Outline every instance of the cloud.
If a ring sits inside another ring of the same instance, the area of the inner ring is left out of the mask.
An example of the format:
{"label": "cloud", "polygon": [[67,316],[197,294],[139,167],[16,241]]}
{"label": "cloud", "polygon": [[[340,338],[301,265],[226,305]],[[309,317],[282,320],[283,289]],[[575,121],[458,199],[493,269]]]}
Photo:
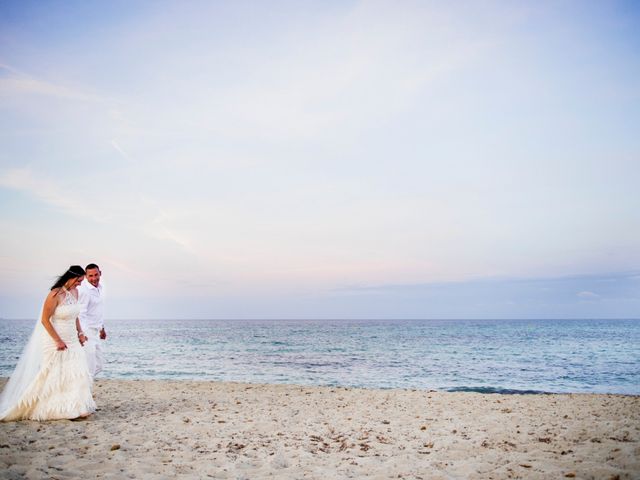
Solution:
{"label": "cloud", "polygon": [[47,179],[37,177],[29,167],[18,168],[10,169],[0,173],[0,186],[25,193],[42,201],[46,204],[62,211],[67,214],[80,217],[91,218],[96,218],[91,210],[86,207],[80,202],[78,202],[76,192],[65,188],[61,185]]}
{"label": "cloud", "polygon": [[0,64],[0,96],[14,97],[20,95],[39,95],[53,97],[68,100],[72,100],[86,102],[106,102],[106,99],[94,94],[79,89],[53,83],[45,80],[39,79],[33,76],[20,71],[6,64]]}
{"label": "cloud", "polygon": [[120,156],[128,162],[132,161],[131,157],[126,153],[116,141],[117,140],[113,140],[112,139],[111,144],[116,151],[120,154]]}
{"label": "cloud", "polygon": [[[633,279],[637,272],[614,273],[540,278],[490,278],[453,282],[439,282],[408,284],[392,284],[373,286],[352,286],[327,292],[332,301],[350,306],[367,307],[378,315],[400,318],[545,318],[553,319],[566,318],[637,318],[638,300],[637,288]],[[611,278],[612,282],[602,283],[602,278]]]}
{"label": "cloud", "polygon": [[582,291],[576,294],[576,295],[581,298],[585,299],[592,300],[600,298],[600,295],[597,294],[590,291]]}
{"label": "cloud", "polygon": [[[146,42],[149,37],[162,43],[163,37],[180,26],[181,30],[173,45],[159,56],[150,56],[139,69],[143,78],[172,64],[176,75],[168,74],[146,86],[143,92],[131,100],[127,117],[137,120],[133,123],[155,129],[219,134],[228,138],[238,137],[272,141],[313,140],[344,136],[380,123],[395,115],[415,108],[417,98],[429,93],[433,84],[489,55],[496,45],[494,38],[501,26],[493,24],[485,29],[462,28],[446,8],[397,9],[394,3],[358,2],[332,10],[331,16],[321,15],[305,19],[304,26],[295,22],[280,24],[273,30],[255,32],[261,43],[248,48],[245,42],[194,42],[182,33],[188,26],[195,30],[200,26],[200,18],[165,18],[159,23],[152,19],[141,27]],[[158,115],[158,108],[171,111],[171,115]]]}
{"label": "cloud", "polygon": [[30,167],[23,167],[0,172],[0,187],[11,189],[24,193],[67,215],[107,224],[113,224],[116,228],[121,229],[127,225],[149,237],[172,242],[189,253],[194,253],[189,238],[170,226],[177,214],[168,213],[155,202],[146,197],[139,196],[139,201],[135,203],[131,202],[126,198],[119,198],[117,203],[112,200],[108,203],[96,198],[89,207],[86,202],[77,200],[85,197],[76,185],[72,188],[46,178],[38,177]]}
{"label": "cloud", "polygon": [[146,222],[142,227],[143,231],[150,236],[162,240],[167,240],[174,243],[179,246],[185,251],[192,254],[196,253],[193,247],[191,239],[185,234],[170,225],[175,218],[175,216],[159,207],[152,201],[147,198],[143,201],[152,207],[156,211],[156,215],[150,222]]}

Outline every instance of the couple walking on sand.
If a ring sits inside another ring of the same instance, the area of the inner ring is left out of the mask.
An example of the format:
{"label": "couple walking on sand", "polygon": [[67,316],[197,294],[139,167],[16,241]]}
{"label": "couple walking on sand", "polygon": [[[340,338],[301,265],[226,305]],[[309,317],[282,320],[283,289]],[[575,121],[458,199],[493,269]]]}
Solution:
{"label": "couple walking on sand", "polygon": [[56,280],[46,298],[37,323],[12,375],[0,396],[0,421],[24,420],[48,420],[85,418],[95,411],[96,406],[92,396],[92,381],[102,369],[104,360],[100,342],[106,338],[103,320],[103,288],[100,282],[101,272],[98,265],[91,263],[84,269],[79,265],[72,266]]}

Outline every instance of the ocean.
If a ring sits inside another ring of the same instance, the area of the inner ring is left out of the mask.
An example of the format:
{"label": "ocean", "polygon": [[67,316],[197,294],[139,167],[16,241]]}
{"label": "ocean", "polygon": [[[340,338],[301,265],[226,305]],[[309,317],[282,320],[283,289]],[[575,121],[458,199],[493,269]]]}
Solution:
{"label": "ocean", "polygon": [[[378,388],[391,388],[514,393],[573,392],[640,394],[640,320],[129,320],[107,321],[108,340],[105,344],[107,364],[101,377],[124,379],[182,379]],[[0,376],[9,377],[32,329],[34,321],[1,319],[0,324]]]}

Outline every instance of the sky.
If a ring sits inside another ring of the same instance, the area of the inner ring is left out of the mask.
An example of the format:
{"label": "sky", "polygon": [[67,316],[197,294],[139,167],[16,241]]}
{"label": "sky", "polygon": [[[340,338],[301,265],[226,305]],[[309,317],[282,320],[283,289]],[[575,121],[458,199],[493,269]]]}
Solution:
{"label": "sky", "polygon": [[108,295],[108,319],[173,318],[640,318],[640,7],[633,1],[215,1],[0,1],[0,318],[35,317],[52,282],[72,264],[99,263]]}

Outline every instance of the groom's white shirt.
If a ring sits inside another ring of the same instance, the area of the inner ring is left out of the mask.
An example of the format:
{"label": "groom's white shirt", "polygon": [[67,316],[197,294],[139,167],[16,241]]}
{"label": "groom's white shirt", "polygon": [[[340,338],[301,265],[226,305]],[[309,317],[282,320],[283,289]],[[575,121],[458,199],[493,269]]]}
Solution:
{"label": "groom's white shirt", "polygon": [[81,305],[81,310],[79,316],[82,328],[95,328],[100,329],[104,328],[104,289],[102,283],[95,287],[85,279],[78,288],[79,296],[79,302]]}

